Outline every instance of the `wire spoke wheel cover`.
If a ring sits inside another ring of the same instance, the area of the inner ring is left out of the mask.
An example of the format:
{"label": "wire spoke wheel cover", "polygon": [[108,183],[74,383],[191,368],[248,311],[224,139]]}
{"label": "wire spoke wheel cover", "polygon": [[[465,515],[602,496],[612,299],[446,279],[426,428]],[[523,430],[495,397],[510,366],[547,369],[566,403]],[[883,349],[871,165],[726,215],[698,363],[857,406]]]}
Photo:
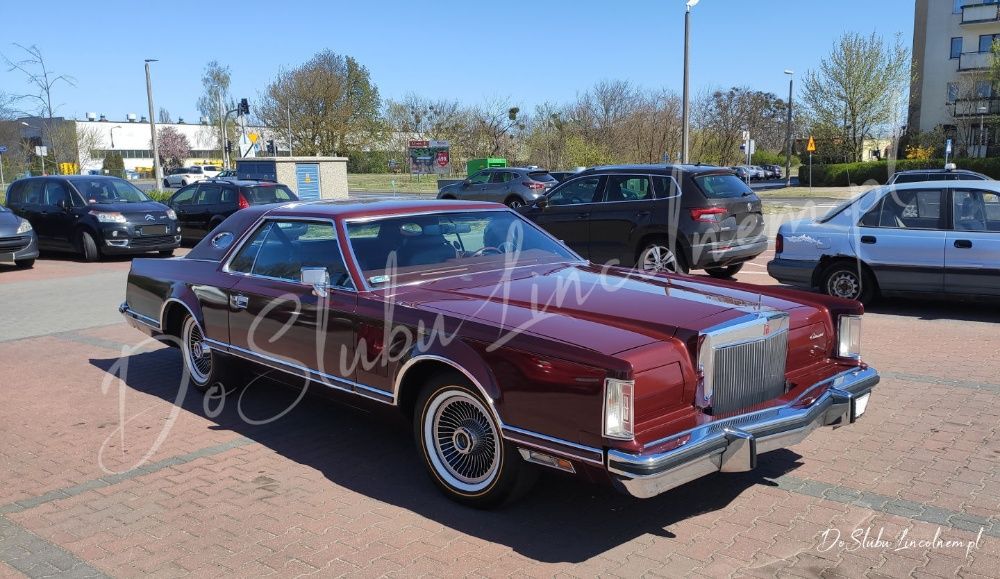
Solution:
{"label": "wire spoke wheel cover", "polygon": [[183,338],[182,343],[185,362],[194,381],[200,384],[207,383],[212,373],[213,363],[213,355],[205,340],[200,327],[192,317],[188,317],[185,322],[182,334]]}
{"label": "wire spoke wheel cover", "polygon": [[657,272],[677,272],[677,259],[669,247],[658,245],[651,245],[644,250],[640,260],[640,266],[643,271],[656,273]]}
{"label": "wire spoke wheel cover", "polygon": [[828,294],[837,297],[849,299],[858,299],[861,294],[861,282],[857,275],[848,271],[838,271],[829,278],[827,285]]}
{"label": "wire spoke wheel cover", "polygon": [[434,469],[440,478],[450,486],[463,493],[476,493],[490,486],[496,478],[501,466],[502,450],[499,434],[487,410],[477,398],[461,390],[446,389],[435,395],[428,404],[422,427],[425,449]]}

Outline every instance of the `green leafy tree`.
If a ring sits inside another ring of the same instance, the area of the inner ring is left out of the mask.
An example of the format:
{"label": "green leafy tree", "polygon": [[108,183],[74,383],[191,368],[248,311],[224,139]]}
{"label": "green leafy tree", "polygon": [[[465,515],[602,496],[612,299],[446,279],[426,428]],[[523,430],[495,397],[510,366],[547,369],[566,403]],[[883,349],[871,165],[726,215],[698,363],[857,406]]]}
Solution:
{"label": "green leafy tree", "polygon": [[116,152],[109,152],[104,159],[102,168],[104,173],[110,175],[121,177],[124,173],[125,168],[123,158],[121,154]]}

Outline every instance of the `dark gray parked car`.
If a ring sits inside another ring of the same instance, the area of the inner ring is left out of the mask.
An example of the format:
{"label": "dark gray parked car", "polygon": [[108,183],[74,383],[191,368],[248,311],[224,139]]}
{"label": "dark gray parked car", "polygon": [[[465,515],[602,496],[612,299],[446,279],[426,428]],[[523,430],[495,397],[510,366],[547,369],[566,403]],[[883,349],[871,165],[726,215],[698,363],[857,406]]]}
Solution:
{"label": "dark gray parked car", "polygon": [[452,199],[499,202],[514,208],[526,205],[545,195],[547,191],[559,183],[548,171],[541,169],[515,168],[490,168],[476,173],[463,181],[445,186],[439,190],[438,199]]}
{"label": "dark gray parked car", "polygon": [[23,269],[31,268],[39,253],[36,234],[28,221],[16,215],[5,207],[0,206],[0,265],[13,265]]}

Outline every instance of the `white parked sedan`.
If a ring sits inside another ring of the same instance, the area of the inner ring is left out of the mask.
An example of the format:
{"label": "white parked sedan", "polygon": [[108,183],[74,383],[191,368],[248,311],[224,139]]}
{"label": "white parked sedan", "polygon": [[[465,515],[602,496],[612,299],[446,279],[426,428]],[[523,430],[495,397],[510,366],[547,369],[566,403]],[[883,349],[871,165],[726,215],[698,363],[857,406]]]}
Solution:
{"label": "white parked sedan", "polygon": [[1000,297],[1000,183],[993,181],[932,181],[876,188],[840,205],[820,219],[792,221],[781,226],[776,239],[776,256],[768,265],[769,274],[782,283],[820,289],[829,295],[868,302],[880,295],[955,295]]}

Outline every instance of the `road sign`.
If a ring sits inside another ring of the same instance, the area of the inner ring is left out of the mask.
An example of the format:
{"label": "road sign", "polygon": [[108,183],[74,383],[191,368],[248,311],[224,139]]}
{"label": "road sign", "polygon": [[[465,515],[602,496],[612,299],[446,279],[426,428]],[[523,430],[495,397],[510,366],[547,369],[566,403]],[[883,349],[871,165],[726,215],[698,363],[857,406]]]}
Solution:
{"label": "road sign", "polygon": [[6,146],[0,145],[0,154],[2,154],[6,153],[8,149],[7,148]]}
{"label": "road sign", "polygon": [[36,156],[43,157],[47,156],[47,146],[36,146],[35,148],[35,152]]}
{"label": "road sign", "polygon": [[259,134],[255,132],[251,132],[248,136],[251,143],[257,144],[256,143],[260,136]]}
{"label": "road sign", "polygon": [[810,136],[808,141],[807,148],[806,147],[807,152],[812,153],[816,151],[816,145],[813,137],[811,136]]}
{"label": "road sign", "polygon": [[946,140],[945,154],[949,156],[952,152],[952,141],[950,138]]}

